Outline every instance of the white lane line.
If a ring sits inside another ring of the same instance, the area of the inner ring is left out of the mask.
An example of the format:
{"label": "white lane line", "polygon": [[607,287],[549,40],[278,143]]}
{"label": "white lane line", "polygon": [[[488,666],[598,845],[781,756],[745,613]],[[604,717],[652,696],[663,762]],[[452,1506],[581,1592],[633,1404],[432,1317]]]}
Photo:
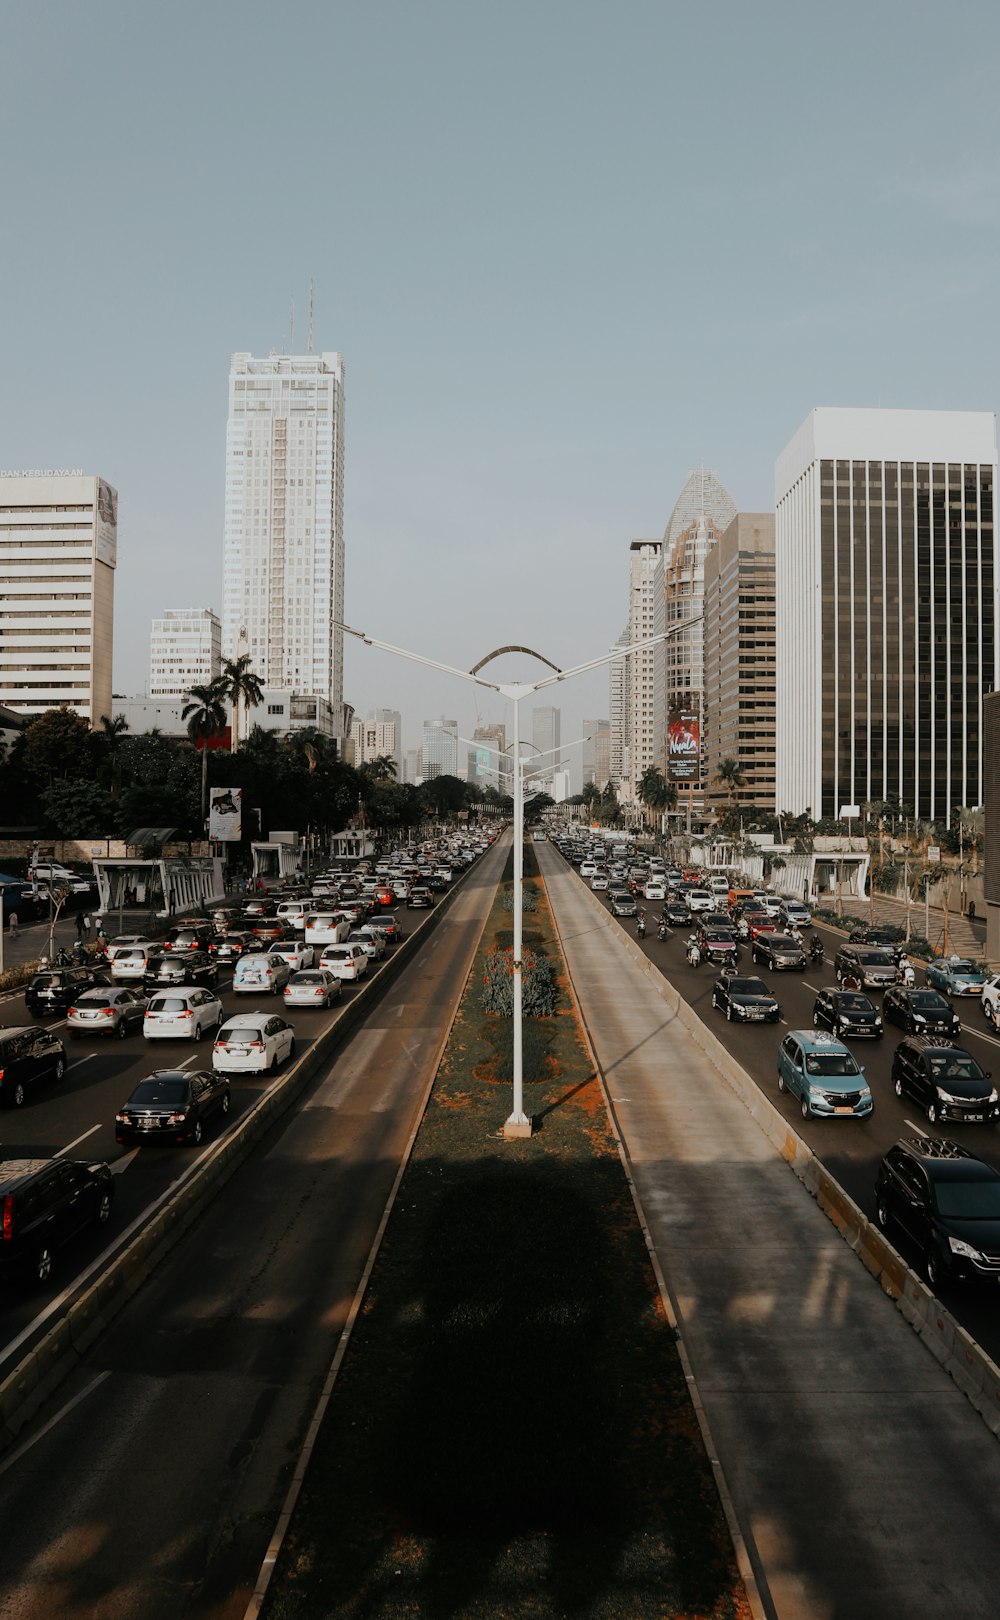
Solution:
{"label": "white lane line", "polygon": [[87,1062],[93,1060],[96,1054],[89,1054],[77,1060],[67,1066],[67,1073]]}
{"label": "white lane line", "polygon": [[929,1133],[919,1125],[909,1120],[904,1118],[904,1123],[910,1129],[914,1131],[920,1136],[924,1138],[929,1138]]}
{"label": "white lane line", "polygon": [[137,1146],[132,1150],[108,1165],[113,1175],[120,1175],[130,1166],[139,1155],[141,1149]]}
{"label": "white lane line", "polygon": [[99,1374],[81,1391],[74,1397],[25,1443],[6,1456],[0,1465],[0,1474],[4,1473],[36,1444],[110,1376],[110,1369]]}
{"label": "white lane line", "polygon": [[87,1131],[70,1143],[56,1153],[53,1157],[59,1157],[69,1152],[90,1136],[101,1129],[101,1124],[96,1124]]}

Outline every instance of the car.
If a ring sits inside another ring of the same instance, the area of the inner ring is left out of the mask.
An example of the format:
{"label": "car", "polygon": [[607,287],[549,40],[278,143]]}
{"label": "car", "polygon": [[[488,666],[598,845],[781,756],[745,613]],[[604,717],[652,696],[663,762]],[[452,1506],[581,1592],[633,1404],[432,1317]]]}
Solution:
{"label": "car", "polygon": [[835,978],[842,987],[848,979],[854,979],[856,988],[869,989],[884,989],[897,983],[899,979],[899,968],[888,952],[865,946],[842,945],[837,952],[834,961]]}
{"label": "car", "polygon": [[260,943],[252,932],[247,930],[227,929],[218,939],[212,952],[213,958],[218,965],[233,964],[242,956],[252,952],[259,952]]}
{"label": "car", "polygon": [[697,887],[689,887],[682,893],[690,912],[710,911],[715,909],[718,897],[708,889]]}
{"label": "car", "polygon": [[387,944],[394,944],[403,938],[403,933],[397,918],[392,912],[384,912],[372,916],[364,926],[379,929],[385,936]]}
{"label": "car", "polygon": [[903,942],[899,930],[864,925],[853,929],[848,935],[848,943],[869,945],[875,948],[885,950],[895,956],[902,952]]}
{"label": "car", "polygon": [[319,966],[327,969],[343,980],[353,981],[365,976],[368,972],[369,958],[364,948],[358,944],[344,943],[325,947],[321,956]]}
{"label": "car", "polygon": [[777,918],[786,926],[793,926],[799,928],[809,927],[812,922],[812,914],[809,908],[802,902],[787,900],[782,904]]}
{"label": "car", "polygon": [[76,997],[86,990],[102,985],[105,981],[104,976],[90,967],[70,967],[44,970],[32,975],[24,994],[26,1008],[32,1016],[39,1017],[64,1012]]}
{"label": "car", "polygon": [[431,908],[435,903],[434,896],[430,889],[425,886],[415,886],[411,890],[407,900],[408,908]]}
{"label": "car", "polygon": [[629,893],[616,893],[611,894],[610,908],[612,913],[616,917],[631,917],[636,915],[637,909],[636,902]]}
{"label": "car", "polygon": [[264,895],[251,895],[242,901],[240,907],[241,915],[246,919],[249,926],[252,921],[264,917],[275,916],[278,902]]}
{"label": "car", "polygon": [[366,925],[351,932],[347,943],[355,943],[360,944],[370,958],[377,961],[382,959],[387,951],[387,943],[384,933],[378,929]]}
{"label": "car", "polygon": [[725,1012],[728,1021],[778,1022],[781,1015],[779,1004],[760,977],[725,973],[713,984],[712,1007]]}
{"label": "car", "polygon": [[667,899],[661,909],[660,917],[670,928],[689,928],[691,917],[687,907],[674,898]]}
{"label": "car", "polygon": [[277,906],[276,916],[285,926],[299,932],[304,930],[306,910],[306,903],[300,899],[280,901]]}
{"label": "car", "polygon": [[236,994],[280,994],[292,971],[288,961],[284,957],[267,952],[257,951],[242,956],[235,962],[232,989]]}
{"label": "car", "polygon": [[198,1145],[202,1141],[205,1123],[217,1114],[225,1118],[230,1111],[231,1095],[229,1082],[213,1071],[201,1070],[164,1069],[155,1071],[140,1082],[115,1117],[115,1141],[121,1144],[139,1141]]}
{"label": "car", "polygon": [[950,1139],[902,1138],[882,1158],[876,1175],[875,1198],[877,1224],[885,1231],[897,1225],[916,1245],[932,1288],[947,1282],[1000,1277],[1000,1171],[976,1158],[964,1147]]}
{"label": "car", "polygon": [[295,930],[286,926],[284,920],[276,916],[246,919],[251,931],[257,940],[260,949],[269,950],[271,945],[289,937],[295,937]]}
{"label": "car", "polygon": [[0,1275],[26,1275],[43,1284],[50,1278],[56,1252],[91,1224],[104,1225],[110,1220],[115,1193],[114,1179],[108,1165],[100,1161],[37,1157],[3,1159],[0,1168]]}
{"label": "car", "polygon": [[726,964],[735,970],[738,959],[738,948],[734,932],[731,928],[710,927],[698,926],[695,937],[702,961],[721,965]]}
{"label": "car", "polygon": [[199,1041],[217,1029],[224,1017],[222,1002],[214,992],[200,987],[182,987],[176,990],[156,992],[151,998],[146,1009],[143,1022],[143,1034],[146,1039],[184,1038]]}
{"label": "car", "polygon": [[610,880],[608,874],[604,872],[595,872],[590,881],[591,890],[595,892],[603,892],[608,890]]}
{"label": "car", "polygon": [[752,942],[760,938],[778,932],[777,919],[762,908],[744,909],[736,924],[738,937]]}
{"label": "car", "polygon": [[71,1038],[81,1038],[104,1033],[121,1039],[141,1029],[149,997],[140,990],[113,986],[102,989],[95,988],[85,991],[77,997],[67,1010],[67,1029]]}
{"label": "car", "polygon": [[328,1007],[341,999],[343,991],[342,981],[330,969],[317,967],[293,973],[283,991],[284,1005],[312,1008]]}
{"label": "car", "polygon": [[285,1019],[272,1013],[251,1012],[230,1017],[218,1030],[213,1046],[213,1069],[222,1072],[256,1072],[275,1071],[284,1060],[295,1056],[295,1030]]}
{"label": "car", "polygon": [[66,1070],[66,1055],[64,1045],[49,1029],[28,1026],[0,1026],[0,1106],[22,1107],[35,1086],[50,1080],[60,1081]]}
{"label": "car", "polygon": [[118,954],[124,949],[142,946],[151,951],[159,948],[158,942],[148,938],[143,934],[120,934],[110,940],[105,949],[105,959],[112,966]]}
{"label": "car", "polygon": [[208,921],[195,924],[176,925],[166,931],[161,948],[164,952],[201,952],[207,954],[216,936],[214,928]]}
{"label": "car", "polygon": [[665,881],[659,877],[648,877],[644,887],[644,895],[647,901],[665,901],[667,891]]}
{"label": "car", "polygon": [[998,1118],[998,1095],[990,1076],[967,1050],[924,1036],[915,1036],[900,1041],[894,1053],[890,1077],[897,1096],[909,1095],[924,1110],[931,1125],[940,1121],[985,1122]]}
{"label": "car", "polygon": [[1000,974],[993,974],[988,977],[981,994],[981,1005],[984,1015],[996,1030],[1000,1031]]}
{"label": "car", "polygon": [[186,950],[175,953],[157,953],[148,958],[142,983],[146,991],[151,993],[158,989],[188,984],[196,984],[208,988],[214,987],[218,977],[217,959],[204,950]]}
{"label": "car", "polygon": [[907,1032],[931,1036],[948,1041],[957,1040],[961,1033],[961,1020],[944,997],[936,990],[924,988],[908,988],[902,984],[887,988],[883,1001],[883,1013],[886,1021],[902,1026]]}
{"label": "car", "polygon": [[267,953],[270,956],[280,956],[287,962],[291,971],[295,972],[312,966],[315,958],[315,950],[313,946],[308,946],[298,939],[285,940],[274,943],[270,946]]}
{"label": "car", "polygon": [[869,997],[862,992],[843,990],[835,986],[826,986],[818,991],[813,1009],[813,1026],[818,1027],[824,1026],[841,1039],[856,1038],[882,1039],[884,1035],[883,1017]]}
{"label": "car", "polygon": [[806,967],[806,956],[801,943],[788,935],[764,932],[753,938],[752,947],[752,959],[754,963],[764,962],[774,971],[797,970],[804,971]]}
{"label": "car", "polygon": [[928,965],[926,975],[928,985],[953,997],[972,996],[981,998],[989,976],[970,959],[953,956],[947,959],[935,961]]}
{"label": "car", "polygon": [[340,943],[346,941],[351,929],[352,921],[343,910],[332,908],[308,910],[305,917],[304,934],[305,942],[316,947],[321,947],[331,943]]}
{"label": "car", "polygon": [[802,1118],[843,1116],[866,1117],[873,1112],[873,1099],[863,1071],[846,1045],[827,1034],[809,1030],[791,1030],[779,1045],[777,1063],[779,1092],[788,1092],[799,1100]]}
{"label": "car", "polygon": [[119,946],[110,964],[110,978],[115,983],[130,984],[141,983],[145,976],[151,955],[159,954],[159,945],[149,942],[139,942],[132,944]]}

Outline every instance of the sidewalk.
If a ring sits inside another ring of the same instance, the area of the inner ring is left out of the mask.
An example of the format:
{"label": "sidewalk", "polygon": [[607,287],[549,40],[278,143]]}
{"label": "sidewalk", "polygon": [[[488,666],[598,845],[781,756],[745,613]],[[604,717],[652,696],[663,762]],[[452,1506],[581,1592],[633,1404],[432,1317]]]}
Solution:
{"label": "sidewalk", "polygon": [[[47,954],[49,947],[49,925],[47,921],[37,921],[21,925],[16,938],[11,938],[8,925],[3,930],[3,970],[35,961]],[[119,913],[117,909],[105,917],[105,932],[109,939],[118,933],[140,933],[147,928],[150,914],[148,908],[136,908],[132,910],[124,909],[121,914],[122,922],[119,930]],[[77,941],[76,912],[60,917],[54,930],[53,943],[55,951],[61,946],[70,954]],[[92,943],[96,933],[91,929],[90,939]]]}
{"label": "sidewalk", "polygon": [[[935,948],[945,954],[955,954],[980,959],[985,954],[986,917],[971,919],[953,910],[949,910],[947,922],[947,940],[945,940],[945,918],[943,908],[932,905],[926,911],[923,902],[913,902],[909,908],[910,931],[913,936],[925,935],[925,923],[929,930],[926,936]],[[844,915],[868,922],[870,909],[876,925],[906,927],[907,909],[904,901],[875,893],[870,908],[868,898],[843,897]],[[828,909],[835,909],[835,903],[828,902]]]}
{"label": "sidewalk", "polygon": [[538,853],[572,979],[604,1074],[650,1230],[650,1242],[665,1274],[697,1386],[769,1615],[784,1620],[935,1620],[946,1612],[971,1620],[992,1620],[996,1613],[996,1549],[1000,1535],[1000,1449],[982,1421],[841,1238],[714,1066],[710,1031],[703,1044],[676,1019],[653,979],[632,963],[620,928],[593,904],[575,874],[547,844]]}

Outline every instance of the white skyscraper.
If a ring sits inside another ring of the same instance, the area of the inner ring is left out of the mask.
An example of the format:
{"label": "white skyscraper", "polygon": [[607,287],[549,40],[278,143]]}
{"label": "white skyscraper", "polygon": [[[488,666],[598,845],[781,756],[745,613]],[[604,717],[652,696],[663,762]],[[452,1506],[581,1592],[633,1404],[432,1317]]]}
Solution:
{"label": "white skyscraper", "polygon": [[439,775],[458,775],[458,721],[441,717],[423,722],[422,773],[426,780]]}
{"label": "white skyscraper", "polygon": [[148,694],[150,699],[183,698],[197,685],[208,685],[221,674],[221,627],[217,613],[205,607],[182,610],[166,610],[162,616],[153,620],[150,641],[150,670]]}
{"label": "white skyscraper", "polygon": [[224,553],[223,653],[229,657],[249,651],[254,671],[265,686],[325,698],[339,718],[343,699],[343,635],[333,625],[343,619],[344,544],[343,537],[344,371],[339,353],[300,356],[274,355],[262,360],[243,352],[233,355],[229,383]]}

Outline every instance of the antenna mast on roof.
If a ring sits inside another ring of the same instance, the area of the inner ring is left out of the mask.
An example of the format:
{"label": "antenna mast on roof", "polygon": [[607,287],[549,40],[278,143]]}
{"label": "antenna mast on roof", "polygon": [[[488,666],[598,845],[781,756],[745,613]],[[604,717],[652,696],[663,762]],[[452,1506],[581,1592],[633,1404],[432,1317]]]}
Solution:
{"label": "antenna mast on roof", "polygon": [[310,277],[309,290],[309,308],[308,329],[307,354],[311,355],[314,351],[314,280]]}

